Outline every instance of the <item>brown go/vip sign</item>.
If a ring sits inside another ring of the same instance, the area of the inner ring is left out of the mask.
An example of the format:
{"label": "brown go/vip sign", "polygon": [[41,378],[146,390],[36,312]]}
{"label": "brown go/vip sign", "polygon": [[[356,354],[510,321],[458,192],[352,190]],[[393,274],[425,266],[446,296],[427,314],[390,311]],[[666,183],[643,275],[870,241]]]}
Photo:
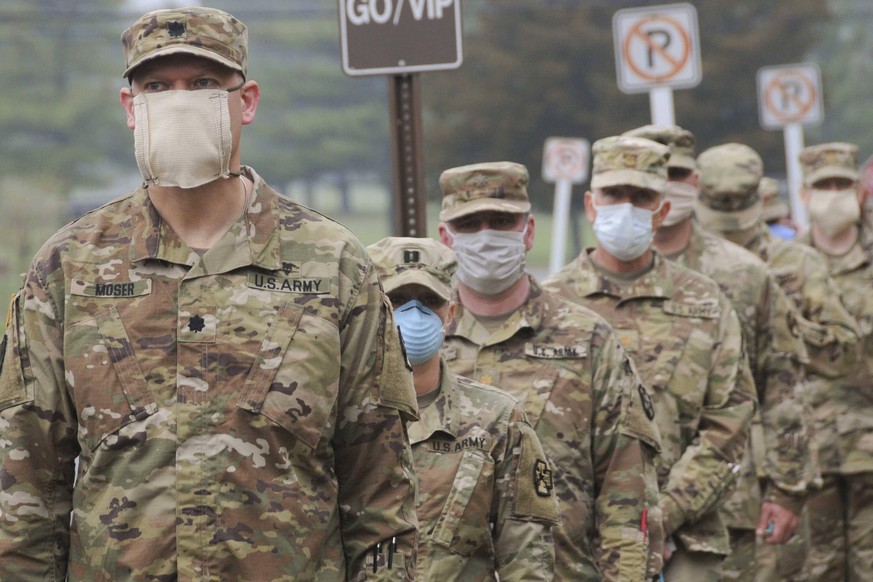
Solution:
{"label": "brown go/vip sign", "polygon": [[343,70],[347,75],[355,76],[388,74],[392,75],[459,68],[462,62],[462,37],[460,0],[339,0],[342,59]]}

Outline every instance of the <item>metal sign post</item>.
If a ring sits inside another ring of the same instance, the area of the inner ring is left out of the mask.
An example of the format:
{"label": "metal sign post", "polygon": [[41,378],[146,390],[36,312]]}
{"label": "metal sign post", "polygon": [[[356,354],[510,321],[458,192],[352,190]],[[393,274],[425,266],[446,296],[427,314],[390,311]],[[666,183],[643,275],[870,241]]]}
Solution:
{"label": "metal sign post", "polygon": [[393,176],[393,232],[399,236],[426,237],[426,192],[423,167],[420,80],[417,74],[407,75],[395,75],[389,78],[389,107],[391,119],[391,133],[392,165],[395,170]]}
{"label": "metal sign post", "polygon": [[395,235],[426,237],[426,190],[424,184],[420,82],[415,73],[458,68],[462,62],[462,34],[460,0],[338,0],[343,71],[350,76],[389,75],[389,99],[393,169],[393,231]]}
{"label": "metal sign post", "polygon": [[701,82],[701,69],[696,8],[692,4],[683,3],[661,6],[620,10],[613,16],[613,31],[618,85],[621,91],[628,94],[649,92],[652,123],[658,125],[675,125],[675,113],[673,101],[673,88],[692,88]]}
{"label": "metal sign post", "polygon": [[572,185],[584,183],[587,178],[590,153],[589,142],[584,139],[552,137],[546,140],[544,147],[544,158],[542,176],[544,181],[556,184],[552,226],[552,237],[550,253],[549,274],[555,273],[564,265],[567,234],[570,215]]}
{"label": "metal sign post", "polygon": [[756,78],[757,84],[760,125],[765,129],[783,129],[784,137],[789,198],[792,219],[804,227],[808,222],[806,210],[800,199],[800,190],[802,183],[801,170],[798,156],[804,145],[803,126],[820,123],[823,119],[823,110],[820,69],[813,63],[765,67],[758,70]]}

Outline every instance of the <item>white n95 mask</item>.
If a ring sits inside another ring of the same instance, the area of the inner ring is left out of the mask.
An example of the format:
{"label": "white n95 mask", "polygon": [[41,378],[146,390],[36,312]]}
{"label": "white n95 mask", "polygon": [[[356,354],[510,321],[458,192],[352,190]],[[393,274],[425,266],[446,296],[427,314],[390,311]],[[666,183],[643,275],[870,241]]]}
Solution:
{"label": "white n95 mask", "polygon": [[193,188],[230,175],[229,167],[232,145],[231,123],[228,107],[228,90],[169,90],[155,93],[141,93],[134,97],[135,128],[134,133],[136,162],[147,186]]}

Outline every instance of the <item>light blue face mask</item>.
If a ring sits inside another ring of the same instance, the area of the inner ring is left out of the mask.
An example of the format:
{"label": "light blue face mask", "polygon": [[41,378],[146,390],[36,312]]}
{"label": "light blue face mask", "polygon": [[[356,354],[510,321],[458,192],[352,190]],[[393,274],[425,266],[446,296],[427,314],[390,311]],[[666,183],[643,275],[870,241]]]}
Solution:
{"label": "light blue face mask", "polygon": [[768,227],[772,234],[782,239],[787,240],[792,240],[796,234],[794,230],[789,227],[782,224],[774,223],[776,224],[769,224]]}
{"label": "light blue face mask", "polygon": [[425,306],[419,300],[412,300],[395,309],[394,314],[395,320],[400,330],[410,364],[414,366],[427,362],[438,352],[444,337],[443,324],[438,314]]}
{"label": "light blue face mask", "polygon": [[651,210],[639,208],[630,203],[622,203],[609,205],[595,205],[597,212],[593,226],[596,237],[605,250],[618,259],[624,261],[631,261],[641,256],[650,248],[654,235],[652,225],[653,215],[661,209]]}

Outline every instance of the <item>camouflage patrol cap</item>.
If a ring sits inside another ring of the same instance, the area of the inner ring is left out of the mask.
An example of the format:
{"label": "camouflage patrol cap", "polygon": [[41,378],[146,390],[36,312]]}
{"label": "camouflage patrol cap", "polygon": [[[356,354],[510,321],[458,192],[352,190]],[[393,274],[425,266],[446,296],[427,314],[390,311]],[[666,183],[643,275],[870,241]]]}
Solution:
{"label": "camouflage patrol cap", "polygon": [[445,170],[438,179],[443,195],[442,206],[439,218],[443,221],[450,221],[477,212],[489,210],[519,214],[529,212],[531,207],[527,191],[529,176],[527,168],[521,164],[510,162],[491,162],[463,166]]}
{"label": "camouflage patrol cap", "polygon": [[418,284],[428,288],[447,301],[452,298],[452,277],[457,267],[456,255],[450,248],[435,240],[428,238],[398,237],[386,237],[371,245],[367,249],[386,293],[390,292],[405,285]]}
{"label": "camouflage patrol cap", "polygon": [[762,213],[761,218],[767,222],[790,216],[789,208],[780,197],[780,189],[778,181],[773,178],[764,176],[761,180],[758,189],[759,195],[762,201]]}
{"label": "camouflage patrol cap", "polygon": [[674,168],[690,170],[694,171],[697,167],[695,159],[695,137],[691,132],[676,125],[647,125],[623,133],[622,136],[639,137],[651,140],[669,147],[671,154],[667,164],[668,169]]}
{"label": "camouflage patrol cap", "polygon": [[205,7],[190,7],[152,11],[145,14],[123,32],[121,38],[124,50],[125,66],[123,77],[129,77],[133,69],[146,61],[166,55],[184,53],[209,59],[240,72],[245,78],[247,73],[247,28],[241,21],[221,10]]}
{"label": "camouflage patrol cap", "polygon": [[743,144],[729,143],[710,148],[699,155],[697,161],[700,174],[701,187],[695,212],[703,224],[711,226],[717,230],[727,232],[742,230],[752,227],[760,221],[762,205],[758,189],[763,173],[763,161],[753,149]]}
{"label": "camouflage patrol cap", "polygon": [[799,157],[803,176],[804,184],[808,187],[823,179],[830,178],[846,178],[856,182],[859,178],[859,173],[857,167],[858,146],[849,143],[839,142],[832,142],[807,147],[801,150]]}
{"label": "camouflage patrol cap", "polygon": [[613,136],[597,140],[592,147],[593,161],[591,184],[592,189],[629,185],[652,190],[662,194],[667,178],[667,162],[671,155],[669,147],[645,138],[622,136]]}

